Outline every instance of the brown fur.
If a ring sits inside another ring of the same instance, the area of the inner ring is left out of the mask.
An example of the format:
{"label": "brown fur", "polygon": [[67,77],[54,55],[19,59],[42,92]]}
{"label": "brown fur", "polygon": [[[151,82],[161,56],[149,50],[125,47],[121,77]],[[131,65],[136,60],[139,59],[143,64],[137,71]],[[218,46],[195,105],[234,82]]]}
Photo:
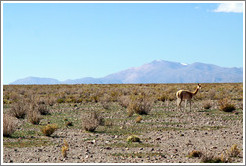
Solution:
{"label": "brown fur", "polygon": [[198,84],[195,91],[193,92],[192,92],[185,90],[181,90],[177,91],[176,95],[177,99],[177,107],[181,109],[181,104],[183,100],[186,100],[185,102],[185,106],[186,108],[186,104],[187,100],[189,101],[190,105],[190,111],[191,109],[191,100],[193,96],[197,94],[198,90],[202,87],[200,86],[202,85]]}

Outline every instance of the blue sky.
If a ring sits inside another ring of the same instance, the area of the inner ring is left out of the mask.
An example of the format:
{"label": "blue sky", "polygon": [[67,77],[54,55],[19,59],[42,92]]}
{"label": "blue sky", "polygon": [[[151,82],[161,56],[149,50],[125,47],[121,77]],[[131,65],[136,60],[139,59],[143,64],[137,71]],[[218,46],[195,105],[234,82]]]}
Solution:
{"label": "blue sky", "polygon": [[85,77],[102,77],[132,67],[136,67],[158,59],[185,63],[190,64],[196,62],[200,62],[218,65],[225,67],[243,67],[243,18],[242,7],[232,4],[204,3],[112,3],[47,3],[3,3],[3,83],[7,84],[21,78],[32,76],[54,78],[62,81],[68,79],[73,79]]}

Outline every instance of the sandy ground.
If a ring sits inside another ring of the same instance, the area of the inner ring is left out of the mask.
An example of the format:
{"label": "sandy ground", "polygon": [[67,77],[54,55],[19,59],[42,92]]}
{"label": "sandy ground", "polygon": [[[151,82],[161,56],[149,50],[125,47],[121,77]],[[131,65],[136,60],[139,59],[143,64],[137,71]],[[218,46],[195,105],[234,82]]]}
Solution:
{"label": "sandy ground", "polygon": [[[150,112],[147,119],[144,116],[142,121],[139,125],[148,123],[148,129],[144,130],[138,135],[142,142],[127,144],[126,139],[128,135],[120,134],[112,134],[101,132],[96,132],[92,133],[86,132],[81,129],[69,128],[57,129],[55,137],[49,137],[41,136],[53,143],[49,146],[34,147],[14,148],[3,148],[3,162],[6,163],[200,163],[202,159],[197,157],[191,158],[186,155],[193,150],[199,150],[205,155],[211,154],[215,156],[220,156],[222,152],[226,152],[232,145],[237,144],[240,151],[239,157],[231,157],[232,162],[243,162],[243,118],[242,110],[237,110],[236,113],[226,113],[214,114],[209,111],[200,111],[199,102],[196,102],[193,111],[186,110],[177,112],[174,108],[175,101],[167,106],[171,109],[167,109],[165,104],[161,104]],[[61,154],[61,148],[65,138],[69,145],[69,150],[65,159]],[[127,122],[123,124],[113,124],[118,126],[120,130],[133,124]],[[115,112],[106,116],[114,118],[120,115]],[[162,116],[161,112],[172,113],[172,116]],[[103,131],[106,126],[100,126],[96,131]],[[5,141],[11,141],[11,139],[5,139]],[[149,118],[153,116],[154,118]]]}

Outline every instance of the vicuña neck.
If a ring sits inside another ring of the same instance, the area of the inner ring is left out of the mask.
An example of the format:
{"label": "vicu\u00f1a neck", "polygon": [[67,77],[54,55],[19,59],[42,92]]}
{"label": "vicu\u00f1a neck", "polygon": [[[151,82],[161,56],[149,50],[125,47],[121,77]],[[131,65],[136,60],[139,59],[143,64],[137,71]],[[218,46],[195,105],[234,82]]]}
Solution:
{"label": "vicu\u00f1a neck", "polygon": [[199,89],[197,87],[196,90],[191,94],[196,95]]}

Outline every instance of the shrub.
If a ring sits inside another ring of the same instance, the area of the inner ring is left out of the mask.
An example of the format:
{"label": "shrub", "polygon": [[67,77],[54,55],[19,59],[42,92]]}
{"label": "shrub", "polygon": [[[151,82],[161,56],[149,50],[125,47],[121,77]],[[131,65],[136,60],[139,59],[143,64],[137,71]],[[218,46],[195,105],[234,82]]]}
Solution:
{"label": "shrub", "polygon": [[208,97],[213,100],[214,99],[215,99],[216,94],[216,92],[217,94],[216,89],[211,89],[208,93]]}
{"label": "shrub", "polygon": [[136,123],[140,123],[142,119],[142,118],[143,117],[139,116],[135,119]]}
{"label": "shrub", "polygon": [[61,151],[62,151],[62,155],[65,159],[67,156],[67,151],[69,150],[69,146],[66,140],[64,138],[64,146],[63,144]]}
{"label": "shrub", "polygon": [[202,163],[225,163],[223,162],[221,157],[216,157],[212,155],[203,155],[202,159],[201,160]]}
{"label": "shrub", "polygon": [[206,101],[204,102],[203,103],[203,108],[206,109],[210,109],[212,106],[210,101]]}
{"label": "shrub", "polygon": [[48,125],[41,127],[41,132],[46,136],[50,136],[58,129],[57,124],[48,124]]}
{"label": "shrub", "polygon": [[71,126],[73,126],[73,123],[69,121],[68,121],[65,123],[66,127]]}
{"label": "shrub", "polygon": [[169,99],[169,97],[167,95],[163,94],[164,95],[160,95],[157,99],[159,101],[165,102],[165,101]]}
{"label": "shrub", "polygon": [[41,115],[49,115],[50,114],[49,110],[47,106],[43,104],[40,104],[36,107],[38,107],[38,111],[39,111]]}
{"label": "shrub", "polygon": [[135,111],[134,109],[127,108],[127,116],[129,117],[134,116],[132,115],[136,112]]}
{"label": "shrub", "polygon": [[110,108],[110,103],[109,103],[105,101],[102,101],[100,102],[103,108],[107,110]]}
{"label": "shrub", "polygon": [[209,154],[211,155],[202,155],[202,157],[201,162],[204,163],[226,163],[231,162],[230,158],[224,156],[223,152],[221,155],[222,156],[216,156]]}
{"label": "shrub", "polygon": [[64,98],[59,98],[58,100],[57,98],[57,103],[65,103],[65,102]]}
{"label": "shrub", "polygon": [[22,119],[20,118],[24,119],[27,113],[26,105],[25,104],[21,102],[16,102],[18,103],[14,103],[10,111],[10,114],[15,117],[19,119]]}
{"label": "shrub", "polygon": [[57,99],[53,96],[48,96],[47,103],[49,106],[53,106],[55,104],[56,100]]}
{"label": "shrub", "polygon": [[82,117],[82,128],[86,130],[87,131],[93,132],[98,126],[103,124],[103,120],[104,121],[102,117],[100,117],[99,113],[94,111],[92,112],[88,112],[83,114]]}
{"label": "shrub", "polygon": [[112,120],[109,119],[105,119],[104,122],[104,126],[111,127],[113,126],[113,124]]}
{"label": "shrub", "polygon": [[6,114],[3,114],[3,136],[8,137],[12,135],[16,130],[17,128],[16,121],[14,121],[13,117],[10,116]]}
{"label": "shrub", "polygon": [[128,113],[132,113],[133,112],[141,115],[145,114],[145,115],[149,114],[150,110],[151,112],[152,106],[152,102],[150,102],[145,96],[144,98],[140,97],[138,98],[133,98],[133,101],[128,105],[127,109]]}
{"label": "shrub", "polygon": [[192,157],[190,158],[195,157],[201,157],[202,156],[202,152],[200,151],[195,150],[191,151],[188,155],[188,157]]}
{"label": "shrub", "polygon": [[228,152],[228,155],[231,157],[238,157],[240,153],[240,150],[238,149],[236,144],[232,145],[232,146]]}
{"label": "shrub", "polygon": [[62,155],[65,159],[67,156],[68,147],[64,146],[62,146],[61,152],[62,150]]}
{"label": "shrub", "polygon": [[120,96],[118,99],[119,103],[122,107],[127,108],[128,104],[129,106],[130,100],[129,96]]}
{"label": "shrub", "polygon": [[28,118],[29,122],[35,125],[39,124],[42,118],[39,112],[35,110],[29,110],[28,113]]}
{"label": "shrub", "polygon": [[134,135],[131,135],[133,136],[129,136],[127,139],[127,143],[128,141],[129,143],[132,142],[141,142],[139,137],[138,137]]}
{"label": "shrub", "polygon": [[231,112],[235,110],[236,109],[234,104],[230,103],[227,98],[226,98],[219,100],[218,104],[219,102],[219,109],[222,111],[227,112]]}

